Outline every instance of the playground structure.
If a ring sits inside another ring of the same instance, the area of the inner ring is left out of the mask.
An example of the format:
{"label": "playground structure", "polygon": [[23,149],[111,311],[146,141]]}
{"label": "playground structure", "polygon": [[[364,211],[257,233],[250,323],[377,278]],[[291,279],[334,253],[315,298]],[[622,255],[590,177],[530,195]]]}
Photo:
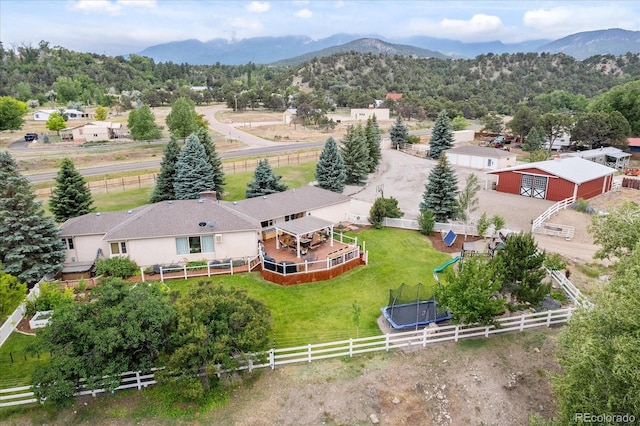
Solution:
{"label": "playground structure", "polygon": [[461,256],[457,256],[439,266],[435,268],[434,269],[433,276],[436,282],[439,283],[439,281],[438,274],[444,271],[445,269],[461,260],[462,258]]}
{"label": "playground structure", "polygon": [[404,283],[398,288],[394,290],[390,290],[390,296],[388,306],[381,308],[382,314],[394,330],[400,330],[414,328],[427,325],[431,323],[439,323],[451,319],[451,313],[447,311],[442,311],[438,309],[438,304],[435,299],[435,295],[426,288],[421,283],[416,286],[408,286]]}

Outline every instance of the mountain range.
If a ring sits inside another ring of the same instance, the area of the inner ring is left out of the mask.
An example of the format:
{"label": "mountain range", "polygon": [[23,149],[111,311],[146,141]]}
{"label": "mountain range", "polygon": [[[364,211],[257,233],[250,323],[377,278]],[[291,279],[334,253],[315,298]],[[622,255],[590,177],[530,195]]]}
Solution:
{"label": "mountain range", "polygon": [[150,46],[137,54],[151,58],[158,62],[188,63],[195,65],[209,65],[217,63],[228,65],[237,65],[249,63],[266,64],[276,63],[290,65],[301,63],[315,57],[322,57],[345,51],[355,51],[366,53],[442,58],[472,58],[478,55],[491,53],[496,54],[526,52],[565,53],[581,61],[593,55],[605,54],[622,55],[628,52],[640,53],[640,31],[631,31],[620,29],[608,29],[573,34],[557,40],[534,40],[511,44],[505,44],[499,41],[476,43],[465,43],[460,41],[421,36],[416,36],[399,39],[388,39],[377,34],[335,34],[326,38],[315,40],[305,36],[260,37],[233,41],[218,39],[202,42],[195,39],[171,42]]}

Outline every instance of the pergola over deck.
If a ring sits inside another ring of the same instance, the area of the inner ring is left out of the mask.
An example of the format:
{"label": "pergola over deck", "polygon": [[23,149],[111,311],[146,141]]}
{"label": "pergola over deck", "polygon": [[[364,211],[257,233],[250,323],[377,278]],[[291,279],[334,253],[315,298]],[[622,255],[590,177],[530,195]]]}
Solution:
{"label": "pergola over deck", "polygon": [[297,258],[300,258],[301,250],[301,236],[329,229],[329,238],[328,238],[330,246],[333,246],[333,222],[309,215],[298,219],[296,219],[280,224],[274,226],[276,233],[276,248],[280,250],[280,242],[279,238],[281,233],[285,233],[295,237],[296,241],[296,250]]}

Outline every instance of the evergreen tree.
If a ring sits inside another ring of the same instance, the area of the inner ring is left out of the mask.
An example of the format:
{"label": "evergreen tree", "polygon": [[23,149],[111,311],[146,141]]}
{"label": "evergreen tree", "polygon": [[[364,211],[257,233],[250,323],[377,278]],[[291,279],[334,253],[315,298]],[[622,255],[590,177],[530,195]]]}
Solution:
{"label": "evergreen tree", "polygon": [[187,139],[178,157],[175,169],[174,189],[176,199],[195,199],[199,198],[201,192],[213,190],[213,181],[214,175],[213,168],[209,162],[204,148],[195,134],[191,134]]}
{"label": "evergreen tree", "polygon": [[346,174],[344,162],[334,139],[331,136],[326,142],[317,164],[315,177],[319,187],[331,191],[339,193],[343,191],[346,179]]}
{"label": "evergreen tree", "polygon": [[531,153],[538,150],[542,149],[544,141],[544,135],[538,131],[536,127],[533,127],[528,134],[522,147],[523,151]]}
{"label": "evergreen tree", "polygon": [[246,190],[246,198],[252,198],[275,193],[286,191],[288,188],[286,184],[280,182],[281,176],[276,176],[266,158],[259,161],[259,162],[254,172],[254,180],[248,183],[247,185],[249,189]]}
{"label": "evergreen tree", "polygon": [[398,145],[406,143],[409,135],[407,126],[403,122],[402,118],[399,114],[396,120],[390,129],[390,134],[391,144],[394,149],[398,147]]}
{"label": "evergreen tree", "polygon": [[189,99],[184,97],[180,97],[172,104],[172,108],[166,119],[166,123],[171,133],[180,138],[185,138],[198,130],[198,115],[195,110],[195,104]]}
{"label": "evergreen tree", "polygon": [[437,222],[445,222],[455,217],[458,211],[458,204],[456,196],[458,190],[457,185],[457,177],[446,159],[446,155],[441,155],[438,164],[431,170],[423,195],[423,200],[420,204],[420,211],[428,210],[432,212]]}
{"label": "evergreen tree", "polygon": [[176,165],[180,152],[180,148],[176,138],[172,135],[169,142],[165,147],[163,159],[161,163],[161,167],[154,190],[149,202],[154,203],[166,200],[175,200],[174,182],[176,173]]}
{"label": "evergreen tree", "polygon": [[375,115],[367,120],[367,124],[365,130],[369,151],[369,172],[374,172],[380,162],[381,158],[381,150],[380,146],[381,140],[380,129],[378,125],[377,120]]}
{"label": "evergreen tree", "polygon": [[49,207],[55,218],[58,223],[62,223],[68,219],[86,214],[94,211],[92,195],[84,179],[75,167],[73,161],[68,158],[64,158],[62,162],[56,178],[56,183],[49,201]]}
{"label": "evergreen tree", "polygon": [[347,132],[342,142],[342,146],[340,150],[345,165],[346,179],[346,183],[351,184],[360,184],[368,174],[369,166],[369,155],[366,135],[362,125],[354,126],[352,125],[348,127]]}
{"label": "evergreen tree", "polygon": [[448,116],[445,110],[442,110],[438,115],[435,122],[430,141],[429,140],[430,150],[429,155],[433,158],[440,158],[443,151],[452,147],[453,145],[453,134],[451,121]]}
{"label": "evergreen tree", "polygon": [[35,196],[31,188],[29,181],[18,172],[16,163],[8,152],[2,152],[0,157],[0,261],[6,273],[17,277],[21,282],[25,282],[29,285],[34,285],[45,275],[50,274],[54,275],[61,271],[65,255],[62,241],[59,236],[59,231],[52,218],[46,216],[42,204],[35,201]]}
{"label": "evergreen tree", "polygon": [[214,176],[213,180],[214,184],[214,191],[216,191],[217,197],[221,198],[224,192],[225,177],[223,169],[222,161],[216,150],[216,149],[208,130],[203,127],[198,127],[196,134],[205,151],[206,156],[214,171]]}
{"label": "evergreen tree", "polygon": [[148,105],[142,105],[139,109],[130,111],[128,118],[128,125],[130,133],[134,140],[139,140],[148,141],[161,138],[161,133],[159,128],[155,123],[155,116]]}

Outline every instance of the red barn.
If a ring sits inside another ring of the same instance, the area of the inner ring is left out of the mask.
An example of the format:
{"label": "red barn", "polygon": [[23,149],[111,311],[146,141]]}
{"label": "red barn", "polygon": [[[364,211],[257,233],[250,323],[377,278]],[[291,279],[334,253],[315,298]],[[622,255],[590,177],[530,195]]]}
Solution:
{"label": "red barn", "polygon": [[587,160],[576,157],[569,157],[525,164],[488,172],[497,176],[496,191],[555,201],[559,201],[573,196],[584,199],[589,199],[607,192],[611,189],[615,169]]}

